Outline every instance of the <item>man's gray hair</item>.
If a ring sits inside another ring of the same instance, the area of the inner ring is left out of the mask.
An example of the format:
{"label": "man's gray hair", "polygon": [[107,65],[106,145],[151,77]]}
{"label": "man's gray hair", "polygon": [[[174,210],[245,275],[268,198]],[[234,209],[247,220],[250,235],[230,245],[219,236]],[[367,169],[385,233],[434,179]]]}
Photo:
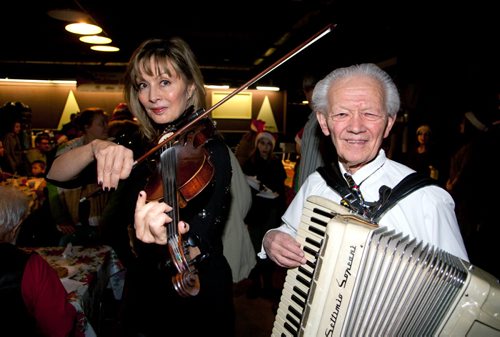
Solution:
{"label": "man's gray hair", "polygon": [[324,114],[328,114],[328,92],[331,87],[336,81],[349,77],[360,75],[368,76],[379,82],[384,92],[385,109],[388,115],[394,117],[396,116],[400,108],[400,99],[398,90],[392,78],[383,70],[373,63],[365,63],[342,68],[338,68],[334,70],[316,84],[312,98],[312,107],[314,111],[318,111]]}
{"label": "man's gray hair", "polygon": [[13,231],[19,223],[26,215],[29,209],[29,199],[23,192],[13,187],[7,186],[0,186],[0,238],[6,237],[6,235]]}

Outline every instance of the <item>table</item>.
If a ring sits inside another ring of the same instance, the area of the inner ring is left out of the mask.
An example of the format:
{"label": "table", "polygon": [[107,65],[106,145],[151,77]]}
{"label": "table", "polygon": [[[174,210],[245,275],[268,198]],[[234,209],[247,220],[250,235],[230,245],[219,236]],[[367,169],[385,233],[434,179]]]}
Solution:
{"label": "table", "polygon": [[38,208],[39,208],[44,201],[45,198],[44,191],[43,191],[46,185],[46,182],[44,178],[38,178],[18,177],[16,178],[9,178],[5,180],[0,182],[0,186],[11,186],[19,190],[25,194],[28,198],[30,202],[30,213]]}
{"label": "table", "polygon": [[76,308],[78,315],[78,331],[88,337],[96,337],[96,332],[93,326],[99,319],[102,295],[106,288],[111,288],[116,299],[120,300],[123,290],[125,273],[125,269],[123,265],[112,248],[106,245],[94,246],[90,247],[84,246],[72,246],[70,244],[66,247],[50,247],[22,248],[27,251],[35,251],[47,261],[50,265],[56,269],[62,267],[67,268],[68,272],[66,277],[61,278],[61,281],[68,293],[68,299],[72,305]]}

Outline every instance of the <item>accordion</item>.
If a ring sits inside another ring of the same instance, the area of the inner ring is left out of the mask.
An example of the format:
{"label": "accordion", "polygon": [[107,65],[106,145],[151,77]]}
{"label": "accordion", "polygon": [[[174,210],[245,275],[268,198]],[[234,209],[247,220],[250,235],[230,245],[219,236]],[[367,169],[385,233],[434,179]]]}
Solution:
{"label": "accordion", "polygon": [[288,270],[273,327],[272,336],[474,336],[500,336],[500,290],[499,281],[491,275],[461,259],[441,250],[392,230],[365,221],[360,217],[349,213],[347,209],[321,197],[311,196],[306,201],[296,239],[302,244],[308,263]]}

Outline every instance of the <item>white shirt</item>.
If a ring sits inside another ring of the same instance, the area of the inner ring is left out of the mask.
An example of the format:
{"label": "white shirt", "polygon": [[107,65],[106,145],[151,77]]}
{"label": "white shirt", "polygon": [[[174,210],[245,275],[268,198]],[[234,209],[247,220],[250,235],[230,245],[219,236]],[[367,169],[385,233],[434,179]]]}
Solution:
{"label": "white shirt", "polygon": [[[410,194],[405,198],[398,201],[396,205],[384,214],[378,224],[405,234],[441,249],[464,260],[469,261],[465,247],[461,236],[454,209],[455,204],[451,196],[446,190],[434,185],[430,185],[419,189]],[[405,177],[415,171],[406,166],[391,160],[386,157],[384,150],[380,150],[378,155],[373,161],[359,169],[352,177],[359,186],[365,201],[371,202],[379,200],[379,188],[383,185],[393,188]],[[295,237],[299,226],[304,203],[308,196],[315,195],[321,196],[340,204],[341,196],[331,188],[327,184],[317,171],[308,177],[282,217],[283,224],[278,229]],[[267,258],[263,248],[259,254],[260,258]],[[345,174],[345,169],[340,165],[341,173]]]}

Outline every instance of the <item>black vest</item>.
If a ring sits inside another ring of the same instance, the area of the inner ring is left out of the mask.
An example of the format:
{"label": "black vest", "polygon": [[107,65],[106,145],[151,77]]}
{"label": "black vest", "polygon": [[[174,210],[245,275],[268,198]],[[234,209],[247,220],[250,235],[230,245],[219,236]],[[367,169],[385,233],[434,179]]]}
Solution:
{"label": "black vest", "polygon": [[23,300],[21,289],[21,284],[25,267],[30,255],[20,250],[13,245],[6,243],[0,243],[0,335],[8,337],[12,336],[21,337],[35,337],[39,335],[36,331],[34,318],[29,315]]}

